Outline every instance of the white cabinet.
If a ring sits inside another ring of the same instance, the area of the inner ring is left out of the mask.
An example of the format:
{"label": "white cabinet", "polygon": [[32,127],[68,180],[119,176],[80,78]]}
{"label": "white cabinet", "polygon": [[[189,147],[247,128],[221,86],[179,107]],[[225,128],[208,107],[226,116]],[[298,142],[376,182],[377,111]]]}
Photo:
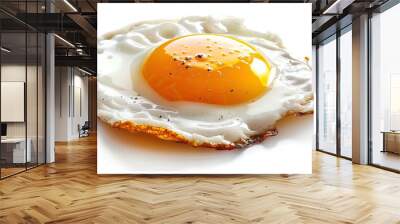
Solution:
{"label": "white cabinet", "polygon": [[[2,139],[1,142],[3,148],[4,146],[4,151],[9,151],[10,153],[10,157],[12,153],[12,160],[11,162],[11,158],[9,158],[9,162],[16,163],[20,163],[31,162],[32,160],[32,155],[31,151],[32,143],[31,139],[27,139],[26,143],[25,142],[25,138],[9,138],[5,139]],[[25,143],[26,145],[27,143],[26,152],[25,150]]]}

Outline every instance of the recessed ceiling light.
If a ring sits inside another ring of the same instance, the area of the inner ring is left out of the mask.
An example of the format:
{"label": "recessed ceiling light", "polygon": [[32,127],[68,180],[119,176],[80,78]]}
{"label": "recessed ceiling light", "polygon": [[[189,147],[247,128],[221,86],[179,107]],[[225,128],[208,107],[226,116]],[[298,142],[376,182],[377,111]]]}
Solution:
{"label": "recessed ceiling light", "polygon": [[356,0],[337,0],[327,8],[322,14],[342,14],[344,9],[354,2]]}
{"label": "recessed ceiling light", "polygon": [[3,51],[7,53],[10,53],[12,51],[6,48],[2,47],[0,48],[2,52]]}
{"label": "recessed ceiling light", "polygon": [[78,67],[78,71],[79,70],[84,73],[91,76],[92,74],[89,72]]}
{"label": "recessed ceiling light", "polygon": [[69,2],[67,1],[69,0],[63,0],[65,4],[67,4],[73,11],[78,12],[78,10]]}
{"label": "recessed ceiling light", "polygon": [[53,35],[59,39],[59,40],[63,41],[63,42],[71,47],[75,48],[75,45],[74,45],[70,42],[60,36],[56,34]]}

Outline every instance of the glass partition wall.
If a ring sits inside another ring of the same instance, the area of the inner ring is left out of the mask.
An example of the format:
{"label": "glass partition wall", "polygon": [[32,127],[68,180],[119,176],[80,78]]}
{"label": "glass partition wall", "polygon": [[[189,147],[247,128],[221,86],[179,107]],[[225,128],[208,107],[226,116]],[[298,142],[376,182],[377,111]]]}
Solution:
{"label": "glass partition wall", "polygon": [[26,74],[26,33],[22,32],[6,33],[2,32],[1,37],[2,54],[1,59],[1,125],[2,129],[0,149],[1,151],[1,177],[7,176],[26,170],[26,164],[26,159],[30,157],[28,149],[28,155],[26,149],[29,145],[26,140],[26,125],[25,112]]}
{"label": "glass partition wall", "polygon": [[[1,49],[0,64],[0,88],[1,92],[0,103],[1,138],[0,151],[0,177],[1,179],[37,166],[41,164],[45,163],[45,54],[45,35],[24,23],[17,20],[10,15],[0,12],[0,19],[14,24],[11,25],[0,22],[0,45]],[[37,5],[28,4],[21,0],[17,5],[26,12],[32,12],[39,9]]]}
{"label": "glass partition wall", "polygon": [[317,48],[317,67],[317,114],[317,150],[349,159],[352,157],[351,139],[352,133],[352,100],[352,69],[351,65],[352,61],[352,44],[351,25],[350,25],[320,43]]}

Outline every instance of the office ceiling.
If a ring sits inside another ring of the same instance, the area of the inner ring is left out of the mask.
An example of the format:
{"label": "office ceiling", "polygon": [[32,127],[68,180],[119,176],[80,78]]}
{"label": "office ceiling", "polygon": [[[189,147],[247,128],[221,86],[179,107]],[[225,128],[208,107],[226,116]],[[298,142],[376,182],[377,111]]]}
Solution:
{"label": "office ceiling", "polygon": [[43,54],[44,48],[44,41],[40,42],[38,41],[43,35],[39,36],[35,33],[28,33],[25,37],[25,33],[1,33],[1,40],[2,46],[6,49],[11,51],[6,53],[7,52],[2,51],[2,62],[7,63],[17,64],[21,63],[25,64],[26,60],[29,65],[31,63],[36,65],[38,54],[40,58]]}
{"label": "office ceiling", "polygon": [[[19,0],[1,0],[0,5],[0,22],[3,32],[19,32],[27,27],[31,27],[39,31],[54,32],[58,34],[62,39],[56,37],[56,63],[60,65],[83,66],[94,72],[96,71],[96,40],[97,18],[97,3],[156,2],[183,2],[176,0],[156,0],[152,1],[148,0],[68,0],[67,3],[63,0],[47,0],[53,9],[53,13],[46,13],[46,0],[31,1]],[[376,7],[384,3],[389,0],[279,0],[254,0],[248,1],[238,0],[234,1],[212,0],[199,0],[194,2],[250,2],[289,3],[312,3],[313,14],[312,21],[313,42],[315,43],[332,34],[336,30],[332,28],[338,20],[348,17],[351,23],[351,16],[355,15],[360,12]],[[74,45],[74,47],[62,40],[63,39]]]}

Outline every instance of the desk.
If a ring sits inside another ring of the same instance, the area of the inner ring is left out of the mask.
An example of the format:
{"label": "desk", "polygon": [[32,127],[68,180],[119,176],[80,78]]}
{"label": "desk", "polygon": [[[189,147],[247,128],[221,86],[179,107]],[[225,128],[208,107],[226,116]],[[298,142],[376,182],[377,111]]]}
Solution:
{"label": "desk", "polygon": [[6,159],[7,162],[12,163],[20,163],[31,162],[31,145],[32,143],[30,138],[27,138],[27,142],[26,153],[25,155],[25,138],[4,138],[6,139],[1,139],[2,151],[2,157]]}
{"label": "desk", "polygon": [[383,131],[381,132],[383,135],[383,148],[382,152],[390,152],[400,154],[400,131]]}

